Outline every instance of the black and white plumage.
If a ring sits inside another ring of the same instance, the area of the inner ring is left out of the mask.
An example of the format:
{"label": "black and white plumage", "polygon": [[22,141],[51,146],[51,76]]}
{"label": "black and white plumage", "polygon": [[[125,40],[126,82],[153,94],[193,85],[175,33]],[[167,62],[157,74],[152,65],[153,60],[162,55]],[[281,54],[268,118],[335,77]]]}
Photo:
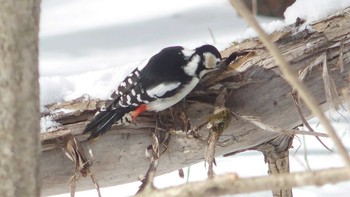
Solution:
{"label": "black and white plumage", "polygon": [[139,66],[128,75],[112,95],[110,101],[106,102],[106,108],[101,109],[100,111],[91,121],[86,127],[83,133],[91,133],[89,140],[94,140],[103,134],[114,124],[128,124],[133,120],[141,113],[145,111],[161,111],[172,106],[184,98],[198,83],[201,78],[207,73],[220,67],[221,57],[220,53],[214,46],[208,45],[204,45],[193,50],[189,50],[179,46],[167,47],[152,57],[144,64]]}

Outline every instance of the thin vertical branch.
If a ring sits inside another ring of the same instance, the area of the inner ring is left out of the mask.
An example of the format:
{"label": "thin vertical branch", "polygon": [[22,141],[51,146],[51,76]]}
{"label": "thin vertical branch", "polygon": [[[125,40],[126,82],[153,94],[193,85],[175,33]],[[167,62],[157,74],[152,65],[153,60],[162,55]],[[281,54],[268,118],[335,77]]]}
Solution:
{"label": "thin vertical branch", "polygon": [[257,16],[257,8],[258,4],[257,6],[257,0],[252,0],[252,12],[254,16]]}
{"label": "thin vertical branch", "polygon": [[339,153],[345,161],[346,165],[350,167],[350,158],[343,144],[330,123],[316,103],[317,103],[314,97],[310,94],[305,86],[298,79],[298,77],[295,71],[293,71],[291,67],[277,47],[272,41],[256,20],[244,5],[240,1],[236,0],[230,0],[231,4],[234,6],[237,11],[248,23],[257,32],[259,37],[268,50],[274,58],[282,73],[286,81],[290,83],[292,87],[296,89],[301,97],[309,108],[314,116],[318,117],[321,123],[325,128],[329,135],[333,141]]}

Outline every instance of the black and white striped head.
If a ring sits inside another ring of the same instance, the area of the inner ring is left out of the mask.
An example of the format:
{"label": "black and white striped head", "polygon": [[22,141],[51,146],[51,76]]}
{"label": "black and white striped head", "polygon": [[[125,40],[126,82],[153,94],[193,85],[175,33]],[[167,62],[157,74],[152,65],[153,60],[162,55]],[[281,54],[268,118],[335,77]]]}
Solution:
{"label": "black and white striped head", "polygon": [[185,72],[189,75],[192,76],[196,75],[199,78],[201,78],[207,73],[218,68],[222,59],[220,53],[214,46],[210,45],[204,45],[202,46],[197,48],[193,50],[191,55],[190,60],[186,66],[184,68]]}
{"label": "black and white striped head", "polygon": [[195,53],[199,55],[201,57],[201,61],[197,70],[197,74],[200,78],[207,73],[213,70],[214,69],[218,68],[222,59],[221,56],[220,51],[219,53],[218,49],[211,45],[204,45],[195,49],[196,52]]}

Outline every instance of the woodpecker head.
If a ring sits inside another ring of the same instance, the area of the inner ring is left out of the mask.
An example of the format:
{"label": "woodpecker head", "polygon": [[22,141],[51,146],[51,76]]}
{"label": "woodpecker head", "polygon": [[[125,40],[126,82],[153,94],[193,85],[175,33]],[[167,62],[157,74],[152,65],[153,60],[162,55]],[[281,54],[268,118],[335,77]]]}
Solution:
{"label": "woodpecker head", "polygon": [[217,69],[223,66],[220,64],[222,59],[221,56],[220,52],[213,46],[211,45],[204,45],[195,49],[195,54],[199,56],[200,60],[198,63],[198,67],[196,73],[199,78],[202,78],[205,74],[209,72]]}

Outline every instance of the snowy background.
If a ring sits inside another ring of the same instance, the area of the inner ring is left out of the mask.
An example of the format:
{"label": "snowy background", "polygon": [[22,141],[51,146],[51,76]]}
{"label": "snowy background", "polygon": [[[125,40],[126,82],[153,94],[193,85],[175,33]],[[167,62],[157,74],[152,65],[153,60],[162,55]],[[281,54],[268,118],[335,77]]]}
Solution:
{"label": "snowy background", "polygon": [[[41,105],[67,100],[71,100],[86,94],[96,98],[107,98],[123,78],[140,63],[163,48],[172,45],[181,45],[192,49],[203,44],[213,44],[221,50],[229,46],[231,42],[254,36],[255,34],[236,13],[227,0],[204,0],[200,1],[180,0],[132,0],[124,1],[102,0],[98,1],[90,0],[42,0],[40,39],[40,73]],[[265,17],[258,17],[266,31],[271,32],[286,25],[294,22],[297,17],[305,18],[309,22],[317,20],[341,9],[350,6],[350,0],[320,0],[316,2],[312,0],[299,0],[286,11],[284,21]],[[304,171],[310,169],[344,166],[340,157],[336,154],[328,152],[312,137],[300,136],[294,140],[294,147],[291,151],[291,171]],[[266,175],[267,167],[263,162],[263,156],[256,152],[248,152],[227,158],[217,158],[216,173],[235,172],[242,177]],[[206,170],[202,162],[184,170],[186,175],[184,179],[179,178],[176,172],[157,177],[155,183],[158,188],[206,178]],[[350,181],[338,184],[319,187],[307,187],[293,189],[294,196],[350,196]],[[344,112],[328,112],[344,142],[350,147],[349,138],[350,127],[349,113]],[[124,185],[102,189],[102,196],[115,196],[116,190],[119,196],[134,195],[140,183],[132,183]],[[96,196],[96,190],[78,192],[76,196]],[[245,194],[240,196],[271,196],[271,191],[250,194]],[[325,131],[321,127],[317,127],[318,120],[311,120],[317,131]],[[323,140],[332,148],[332,143],[328,140]],[[256,165],[252,167],[247,168],[248,165]],[[307,158],[303,155],[307,151]],[[57,196],[70,196],[68,194]]]}

